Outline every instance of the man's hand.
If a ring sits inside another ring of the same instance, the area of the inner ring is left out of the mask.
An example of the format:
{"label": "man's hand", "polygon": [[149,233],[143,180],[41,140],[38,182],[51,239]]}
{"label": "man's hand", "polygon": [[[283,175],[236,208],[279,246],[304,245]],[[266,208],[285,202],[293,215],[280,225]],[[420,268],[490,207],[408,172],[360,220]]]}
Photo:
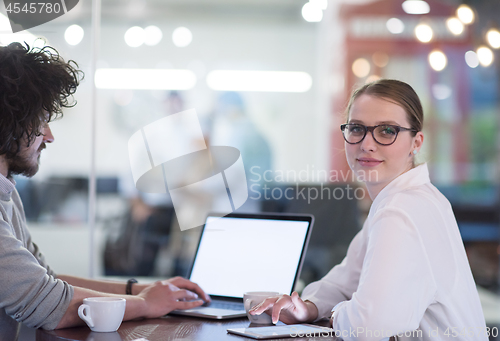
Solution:
{"label": "man's hand", "polygon": [[291,296],[287,295],[283,295],[280,297],[276,297],[268,298],[248,311],[252,315],[259,315],[264,312],[272,316],[272,323],[276,324],[280,320],[285,323],[289,324],[314,321],[317,317],[318,313],[317,307],[310,301],[303,301],[300,297],[297,292],[293,292]]}
{"label": "man's hand", "polygon": [[[171,284],[181,289],[186,289],[198,295],[199,296],[195,298],[200,298],[206,302],[211,302],[210,296],[203,291],[197,284],[190,281],[180,276],[169,279],[160,281],[164,284]],[[140,294],[144,289],[148,288],[152,284],[134,284],[132,287],[133,294]]]}
{"label": "man's hand", "polygon": [[138,296],[144,299],[145,304],[144,317],[150,318],[154,318],[162,316],[176,309],[188,309],[200,306],[205,302],[197,297],[199,296],[191,291],[177,287],[173,284],[169,283],[170,279],[165,281],[158,281],[150,285],[143,290],[141,292]]}
{"label": "man's hand", "polygon": [[205,302],[210,302],[210,297],[196,284],[188,280],[181,277],[176,277],[151,284],[133,284],[132,289],[133,295],[125,295],[125,284],[121,282],[102,281],[62,275],[58,278],[66,281],[74,287],[74,294],[67,310],[56,328],[65,328],[83,324],[83,322],[78,316],[77,311],[84,298],[89,297],[121,297],[127,299],[126,309],[124,319],[125,321],[133,319],[146,317],[151,318],[160,317],[176,309],[190,309],[201,305]]}
{"label": "man's hand", "polygon": [[163,283],[167,283],[172,284],[179,288],[187,289],[195,293],[202,299],[206,302],[211,302],[211,300],[210,296],[203,291],[196,283],[192,282],[187,279],[177,276],[179,277],[170,278],[172,279],[162,281]]}

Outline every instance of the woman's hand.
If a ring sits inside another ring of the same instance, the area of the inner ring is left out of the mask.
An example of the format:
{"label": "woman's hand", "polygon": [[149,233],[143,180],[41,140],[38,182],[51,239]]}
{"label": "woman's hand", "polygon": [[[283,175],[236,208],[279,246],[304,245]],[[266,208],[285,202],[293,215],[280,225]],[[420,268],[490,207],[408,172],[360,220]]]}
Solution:
{"label": "woman's hand", "polygon": [[318,312],[317,308],[311,301],[303,301],[300,297],[297,292],[293,292],[291,296],[287,295],[283,295],[280,297],[276,297],[268,298],[248,311],[252,315],[259,315],[265,312],[272,316],[272,323],[276,324],[280,320],[287,324],[306,322],[312,322],[317,318]]}

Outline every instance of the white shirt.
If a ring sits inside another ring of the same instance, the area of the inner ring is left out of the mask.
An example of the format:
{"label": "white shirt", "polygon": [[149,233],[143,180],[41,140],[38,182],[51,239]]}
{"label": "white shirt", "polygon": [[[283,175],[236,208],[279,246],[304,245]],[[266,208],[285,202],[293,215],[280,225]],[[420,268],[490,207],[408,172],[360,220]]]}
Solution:
{"label": "white shirt", "polygon": [[333,327],[344,340],[383,340],[392,335],[398,335],[398,340],[427,340],[431,341],[448,340],[487,340],[485,321],[479,298],[459,231],[450,203],[430,182],[427,165],[423,164],[401,175],[386,186],[375,198],[364,226],[351,242],[345,259],[320,280],[309,285],[303,290],[302,299],[311,301],[318,307],[319,317],[330,317],[332,308],[336,305],[333,317]]}

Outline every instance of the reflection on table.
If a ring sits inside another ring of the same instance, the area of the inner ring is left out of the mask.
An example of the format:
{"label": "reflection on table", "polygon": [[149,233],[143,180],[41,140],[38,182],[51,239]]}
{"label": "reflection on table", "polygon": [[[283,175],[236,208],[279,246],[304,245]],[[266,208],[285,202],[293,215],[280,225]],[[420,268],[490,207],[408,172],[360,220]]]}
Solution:
{"label": "reflection on table", "polygon": [[[217,341],[230,340],[235,341],[252,339],[226,333],[228,328],[235,328],[258,327],[253,325],[245,318],[220,321],[186,317],[169,316],[162,318],[123,322],[118,331],[113,333],[99,333],[91,332],[88,327],[82,327],[70,328],[52,331],[37,330],[36,337],[36,341],[54,341],[58,340],[77,341],[139,341],[180,340],[187,341],[191,340],[208,341],[212,340]],[[294,337],[293,340],[318,340],[318,338],[305,338]],[[321,337],[321,341],[336,340],[336,337]],[[320,325],[326,326],[326,322]]]}

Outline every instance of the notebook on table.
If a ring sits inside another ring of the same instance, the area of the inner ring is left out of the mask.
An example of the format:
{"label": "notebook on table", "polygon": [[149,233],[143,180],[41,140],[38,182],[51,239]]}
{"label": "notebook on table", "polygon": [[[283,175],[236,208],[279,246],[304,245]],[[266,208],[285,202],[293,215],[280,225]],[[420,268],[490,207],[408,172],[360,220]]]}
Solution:
{"label": "notebook on table", "polygon": [[313,216],[307,215],[263,213],[259,214],[244,214],[234,213],[224,216],[209,214],[203,227],[189,278],[211,296],[213,302],[209,305],[185,310],[175,310],[170,314],[193,316],[215,319],[226,319],[246,316],[243,301],[244,293],[250,291],[270,291],[291,294],[296,282],[299,278],[314,220]]}

